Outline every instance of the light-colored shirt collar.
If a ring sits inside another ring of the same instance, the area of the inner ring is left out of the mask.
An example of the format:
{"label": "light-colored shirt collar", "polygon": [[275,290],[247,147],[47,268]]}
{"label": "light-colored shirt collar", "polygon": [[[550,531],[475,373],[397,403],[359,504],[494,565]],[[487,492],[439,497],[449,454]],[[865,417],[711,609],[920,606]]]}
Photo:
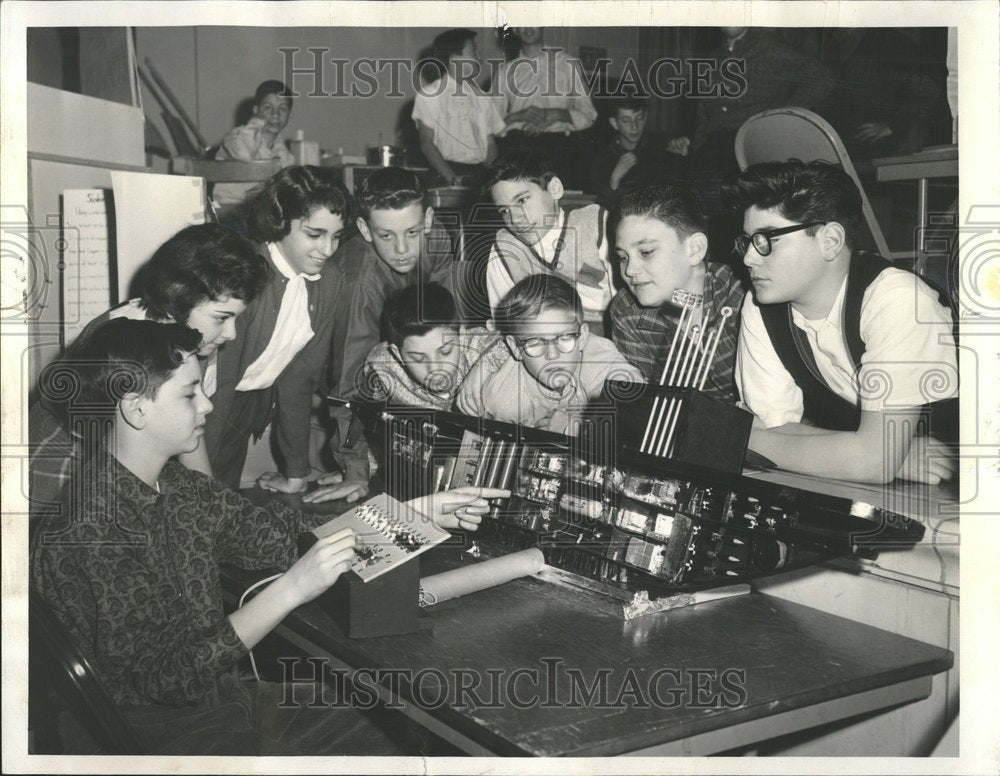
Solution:
{"label": "light-colored shirt collar", "polygon": [[836,297],[827,315],[820,319],[807,319],[792,306],[792,315],[793,321],[798,327],[803,329],[807,328],[817,331],[829,325],[838,331],[842,329],[843,311],[846,295],[847,276],[845,275]]}
{"label": "light-colored shirt collar", "polygon": [[286,278],[290,280],[300,275],[307,280],[314,281],[320,279],[320,274],[315,274],[297,273],[291,266],[283,255],[277,243],[269,242],[267,246],[271,260],[278,271]]}
{"label": "light-colored shirt collar", "polygon": [[534,247],[536,253],[547,263],[551,262],[556,252],[556,244],[560,237],[565,219],[565,211],[559,206],[557,221],[553,226],[539,241]]}

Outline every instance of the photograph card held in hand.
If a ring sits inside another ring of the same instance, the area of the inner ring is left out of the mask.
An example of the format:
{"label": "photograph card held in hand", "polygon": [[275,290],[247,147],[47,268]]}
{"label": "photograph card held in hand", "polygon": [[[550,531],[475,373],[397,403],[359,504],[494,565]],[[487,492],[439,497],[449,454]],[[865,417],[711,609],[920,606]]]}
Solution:
{"label": "photograph card held in hand", "polygon": [[366,583],[449,538],[448,532],[436,526],[430,518],[389,496],[383,494],[370,499],[344,514],[318,527],[311,532],[321,539],[346,527],[352,528],[358,536],[357,557],[350,568]]}

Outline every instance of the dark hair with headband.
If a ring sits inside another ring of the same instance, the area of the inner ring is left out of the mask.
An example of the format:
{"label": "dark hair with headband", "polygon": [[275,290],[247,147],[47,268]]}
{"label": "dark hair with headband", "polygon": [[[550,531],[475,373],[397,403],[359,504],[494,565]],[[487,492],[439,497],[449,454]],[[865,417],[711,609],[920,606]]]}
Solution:
{"label": "dark hair with headband", "polygon": [[345,224],[350,220],[349,205],[349,195],[333,169],[314,166],[292,166],[281,170],[249,194],[249,231],[252,238],[261,242],[277,242],[289,234],[292,219],[305,219],[318,207],[324,207],[334,214],[342,216]]}

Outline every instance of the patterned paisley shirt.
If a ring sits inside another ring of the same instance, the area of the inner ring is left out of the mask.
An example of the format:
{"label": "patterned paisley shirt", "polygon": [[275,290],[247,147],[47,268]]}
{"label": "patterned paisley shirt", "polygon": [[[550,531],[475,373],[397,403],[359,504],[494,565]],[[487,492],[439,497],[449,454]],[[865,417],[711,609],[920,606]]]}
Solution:
{"label": "patterned paisley shirt", "polygon": [[297,557],[297,535],[330,518],[301,513],[275,502],[259,508],[220,483],[172,461],[165,465],[158,482],[160,492],[150,488],[114,459],[86,464],[82,476],[73,478],[64,493],[67,508],[59,515],[46,515],[33,530],[30,580],[74,637],[114,701],[124,707],[154,704],[181,706],[199,704],[215,690],[217,681],[247,651],[223,611],[219,564],[228,563],[249,569],[288,568]]}

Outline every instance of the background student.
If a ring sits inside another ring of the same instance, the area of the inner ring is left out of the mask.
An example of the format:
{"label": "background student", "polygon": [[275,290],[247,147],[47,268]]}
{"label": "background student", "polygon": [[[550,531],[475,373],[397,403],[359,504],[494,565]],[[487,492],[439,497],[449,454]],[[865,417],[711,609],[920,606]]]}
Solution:
{"label": "background student", "polygon": [[817,476],[884,483],[897,476],[935,483],[950,477],[955,467],[948,454],[929,445],[927,436],[917,435],[917,414],[929,412],[932,433],[944,441],[957,441],[957,358],[950,310],[939,302],[937,294],[915,274],[893,267],[890,261],[855,249],[862,217],[860,194],[850,177],[841,169],[818,161],[757,164],[740,175],[726,192],[743,211],[743,233],[736,243],[754,285],[743,306],[736,378],[744,402],[756,417],[749,446],[783,468]]}
{"label": "background student", "polygon": [[[659,383],[684,304],[692,307],[687,319],[703,330],[723,326],[704,392],[734,403],[738,397],[733,379],[740,310],[746,291],[741,278],[727,264],[707,262],[708,244],[706,220],[692,191],[680,185],[660,184],[645,187],[624,196],[614,217],[617,221],[615,244],[625,288],[618,292],[609,308],[613,342],[625,357],[642,372],[647,381]],[[719,315],[723,307],[730,307],[734,315],[726,321]]]}
{"label": "background student", "polygon": [[[77,445],[70,415],[77,398],[64,396],[59,383],[77,360],[76,343],[83,343],[96,327],[108,320],[121,318],[183,323],[198,332],[201,338],[197,353],[206,395],[214,395],[217,383],[217,358],[219,349],[235,338],[237,319],[265,286],[270,276],[267,263],[247,241],[216,224],[203,224],[184,228],[161,245],[138,273],[135,282],[139,295],[99,315],[55,363],[46,368],[39,383],[39,396],[30,409],[29,431],[32,453],[29,464],[32,511],[53,505],[70,475]],[[200,444],[195,450],[181,454],[180,461],[189,468],[212,475],[205,444]]]}
{"label": "background student", "polygon": [[[270,422],[281,472],[268,472],[258,480],[263,487],[290,493],[305,491],[309,469],[309,441],[313,398],[325,378],[335,320],[337,297],[344,280],[339,270],[327,262],[338,247],[348,216],[348,196],[332,170],[310,166],[295,166],[282,170],[262,185],[250,201],[250,231],[271,268],[271,280],[238,321],[235,341],[220,355],[215,410],[209,418],[205,437],[214,475],[232,488],[238,488],[250,438],[259,438]],[[332,481],[330,475],[320,477],[321,483]]]}
{"label": "background student", "polygon": [[577,434],[580,415],[590,401],[600,395],[606,379],[643,382],[640,372],[625,360],[611,341],[589,331],[579,297],[574,288],[556,275],[532,275],[518,282],[496,308],[492,325],[504,338],[484,353],[470,371],[459,390],[455,406],[465,414],[546,429],[563,434]]}
{"label": "background student", "polygon": [[406,287],[387,298],[383,316],[387,339],[372,349],[365,362],[362,383],[362,394],[364,398],[374,401],[447,410],[451,409],[459,385],[484,351],[498,341],[499,335],[482,327],[460,327],[454,298],[447,289],[435,282]]}
{"label": "background student", "polygon": [[505,155],[516,155],[528,152],[541,153],[550,156],[558,166],[558,174],[568,188],[582,190],[587,182],[586,165],[581,165],[580,158],[584,145],[580,134],[594,123],[598,115],[587,92],[586,79],[578,60],[569,58],[562,49],[544,44],[544,29],[537,27],[513,28],[519,48],[517,56],[500,66],[497,75],[497,86],[503,98],[505,129],[500,142],[500,151]]}
{"label": "background student", "polygon": [[[261,83],[255,91],[252,118],[244,125],[233,128],[225,135],[215,156],[215,160],[260,161],[278,160],[283,168],[296,164],[281,135],[289,120],[293,102],[292,93],[282,81],[268,80]],[[212,195],[215,202],[228,208],[241,204],[254,183],[219,183],[214,186]]]}
{"label": "background student", "polygon": [[581,299],[586,320],[599,332],[604,332],[604,313],[614,293],[611,268],[608,262],[607,213],[600,205],[592,204],[567,212],[558,204],[564,193],[563,183],[556,173],[550,159],[538,153],[526,151],[516,155],[500,157],[489,169],[486,186],[506,226],[497,231],[487,263],[486,283],[491,309],[495,309],[516,283],[529,276],[540,274],[560,276],[575,288]]}
{"label": "background student", "polygon": [[452,29],[437,35],[432,45],[434,58],[445,67],[439,79],[417,90],[412,115],[420,133],[420,145],[426,159],[436,174],[436,179],[430,185],[479,187],[485,175],[485,166],[496,158],[495,135],[505,129],[497,99],[484,93],[472,77],[479,72],[480,66],[476,43],[476,33],[467,29]]}
{"label": "background student", "polygon": [[[350,528],[320,539],[299,559],[298,535],[330,518],[291,510],[275,499],[265,507],[256,506],[218,482],[169,460],[197,448],[213,403],[203,393],[196,356],[200,335],[185,326],[115,319],[98,327],[81,348],[75,369],[83,401],[108,423],[87,424],[86,459],[77,476],[80,480],[63,513],[47,515],[34,531],[30,559],[31,583],[71,635],[112,700],[149,753],[254,755],[415,754],[420,750],[399,740],[399,725],[389,735],[361,712],[286,700],[297,697],[295,688],[271,682],[239,682],[237,662],[292,610],[318,596],[350,568],[357,540]],[[489,505],[485,498],[509,496],[509,491],[466,488],[409,502],[440,526],[475,530]],[[249,569],[277,568],[285,572],[232,614],[225,614],[219,581],[221,562]],[[69,742],[70,752],[79,753],[84,742]],[[314,700],[315,686],[298,684]]]}
{"label": "background student", "polygon": [[623,194],[646,185],[668,182],[683,177],[683,165],[678,156],[669,152],[666,147],[666,139],[646,130],[647,103],[645,99],[634,97],[624,97],[614,101],[608,121],[614,133],[612,140],[595,147],[590,163],[591,178],[588,191],[597,195],[598,202],[611,209]]}
{"label": "background student", "polygon": [[713,96],[697,99],[696,123],[692,131],[672,139],[667,147],[670,151],[686,158],[686,182],[693,188],[710,223],[710,236],[714,243],[726,244],[737,234],[739,225],[722,201],[721,190],[724,182],[739,172],[734,150],[736,133],[746,120],[761,111],[787,106],[816,109],[834,89],[834,81],[827,69],[816,59],[784,43],[777,30],[749,27],[719,27],[721,44],[708,55],[716,62],[735,60],[742,65],[742,84],[725,83],[723,68],[713,68]]}
{"label": "background student", "polygon": [[[450,288],[455,265],[449,234],[434,218],[434,210],[425,203],[426,190],[416,174],[398,167],[388,167],[374,172],[363,181],[356,192],[359,214],[356,222],[359,233],[345,243],[331,261],[344,280],[332,300],[335,321],[331,349],[331,395],[347,399],[357,396],[362,377],[361,371],[367,355],[381,341],[380,322],[386,298],[394,292],[416,284],[433,281]],[[366,491],[370,468],[368,450],[358,422],[352,423],[352,410],[341,405],[331,405],[329,411],[332,422],[331,451],[343,478],[334,488],[310,494],[310,498],[360,497]]]}

